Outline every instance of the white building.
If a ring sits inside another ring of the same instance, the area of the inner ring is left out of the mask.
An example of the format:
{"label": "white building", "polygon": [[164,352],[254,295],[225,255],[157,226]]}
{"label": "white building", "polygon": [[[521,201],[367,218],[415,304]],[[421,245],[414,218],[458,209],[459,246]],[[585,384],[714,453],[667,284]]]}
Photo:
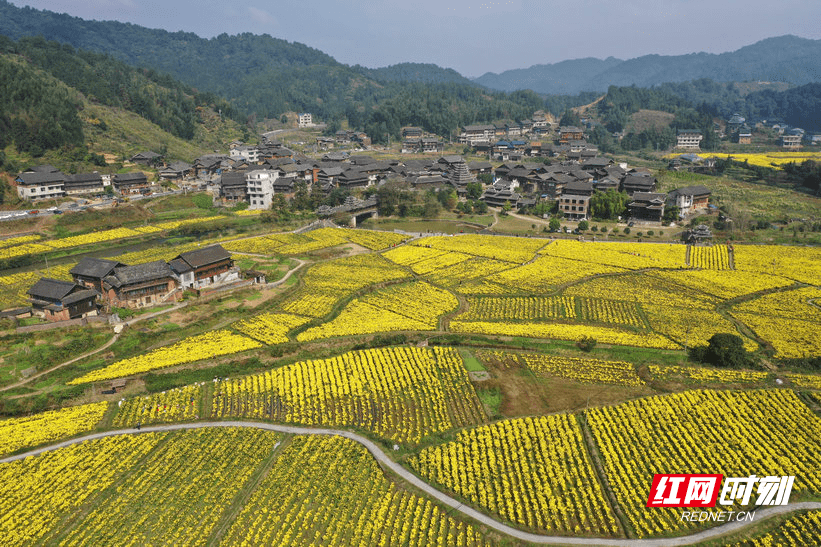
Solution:
{"label": "white building", "polygon": [[50,172],[28,172],[20,173],[16,179],[18,196],[22,199],[27,200],[32,200],[57,198],[66,196],[65,187],[65,175],[57,170]]}
{"label": "white building", "polygon": [[298,113],[298,127],[302,128],[307,127],[311,127],[314,125],[312,121],[312,113]]}
{"label": "white building", "polygon": [[272,204],[272,199],[274,192],[273,183],[278,179],[279,173],[273,170],[260,169],[249,172],[245,175],[246,187],[249,205],[249,209],[270,209]]}
{"label": "white building", "polygon": [[463,144],[467,144],[472,146],[478,143],[489,143],[495,140],[496,134],[496,129],[494,125],[471,125],[464,127],[464,131],[459,136],[459,143]]}
{"label": "white building", "polygon": [[249,163],[257,163],[259,159],[259,149],[257,146],[247,145],[240,145],[231,149],[229,154],[231,159],[245,159]]}
{"label": "white building", "polygon": [[677,132],[677,148],[689,149],[700,150],[700,143],[703,137],[700,131],[692,129],[682,129]]}

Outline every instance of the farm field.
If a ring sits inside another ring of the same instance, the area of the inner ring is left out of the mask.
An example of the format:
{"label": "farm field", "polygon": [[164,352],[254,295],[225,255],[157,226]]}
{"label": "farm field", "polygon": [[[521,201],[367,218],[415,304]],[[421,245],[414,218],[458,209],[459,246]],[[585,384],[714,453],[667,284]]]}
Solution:
{"label": "farm field", "polygon": [[[631,540],[691,534],[711,525],[680,521],[680,510],[645,508],[653,473],[722,473],[727,476],[795,475],[791,501],[821,500],[821,375],[811,367],[821,355],[821,254],[813,248],[594,242],[476,235],[418,237],[351,229],[325,228],[299,234],[271,234],[223,243],[242,260],[284,260],[301,266],[287,283],[259,295],[252,288],[190,305],[130,326],[111,348],[0,394],[0,457],[93,432],[159,426],[201,426],[207,421],[241,421],[348,431],[368,438],[389,459],[458,502],[515,529],[548,535]],[[337,436],[279,433],[246,427],[205,428],[129,434],[89,441],[0,466],[0,536],[11,544],[139,544],[414,545],[521,545],[519,541],[468,517],[389,470],[358,442]],[[754,359],[741,368],[718,367],[689,359],[687,351],[723,333],[735,334]],[[784,528],[755,527],[732,541],[799,545],[817,529],[817,512],[784,516]],[[41,356],[52,338],[6,332],[10,350],[0,350],[0,370],[15,380],[23,378],[13,366],[16,352]],[[131,258],[169,258],[190,243],[140,251]],[[29,274],[10,274],[0,279],[18,299]],[[43,244],[30,237],[8,246]]]}

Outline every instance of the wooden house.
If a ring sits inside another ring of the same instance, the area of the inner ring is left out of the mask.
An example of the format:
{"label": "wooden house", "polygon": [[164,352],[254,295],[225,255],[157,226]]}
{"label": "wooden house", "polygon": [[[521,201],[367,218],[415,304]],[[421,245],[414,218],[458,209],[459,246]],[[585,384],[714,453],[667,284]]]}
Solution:
{"label": "wooden house", "polygon": [[74,283],[96,290],[102,294],[104,292],[103,281],[106,277],[114,273],[114,270],[119,267],[124,267],[127,265],[120,262],[92,257],[83,257],[69,272],[72,276]]}
{"label": "wooden house", "polygon": [[169,262],[170,269],[179,277],[181,287],[188,289],[200,289],[212,285],[228,283],[239,280],[239,269],[234,267],[233,261],[229,252],[219,245],[214,245],[182,253]]}
{"label": "wooden house", "polygon": [[165,261],[159,260],[152,262],[131,266],[117,267],[114,272],[103,280],[103,285],[105,297],[112,306],[131,308],[141,308],[163,302],[180,300],[181,295],[177,276]]}
{"label": "wooden house", "polygon": [[76,283],[47,278],[40,278],[27,292],[32,308],[32,313],[49,321],[59,321],[83,318],[97,315],[96,299],[100,295],[97,291]]}
{"label": "wooden house", "polygon": [[123,195],[143,193],[147,191],[150,187],[146,175],[141,172],[136,172],[132,173],[115,174],[112,181],[116,191]]}
{"label": "wooden house", "polygon": [[630,218],[643,221],[661,222],[663,217],[666,198],[666,194],[650,192],[635,192],[632,196],[632,201],[628,203],[628,209]]}

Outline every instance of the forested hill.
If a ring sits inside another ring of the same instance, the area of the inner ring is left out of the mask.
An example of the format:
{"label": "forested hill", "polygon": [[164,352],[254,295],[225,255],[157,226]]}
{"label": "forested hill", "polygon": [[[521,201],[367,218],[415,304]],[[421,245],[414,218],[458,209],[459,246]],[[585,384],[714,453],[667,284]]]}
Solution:
{"label": "forested hill", "polygon": [[455,72],[430,65],[405,64],[374,70],[340,64],[328,55],[303,45],[273,38],[248,34],[203,39],[189,33],[173,33],[114,22],[96,22],[29,8],[18,8],[4,0],[0,0],[0,34],[12,37],[44,35],[75,47],[106,53],[130,63],[167,73],[202,92],[210,92],[230,100],[238,111],[259,118],[278,118],[285,112],[308,111],[334,128],[347,118],[351,126],[368,132],[377,143],[398,135],[400,125],[417,125],[440,135],[449,135],[462,125],[501,119],[524,119],[545,106],[543,100],[531,92],[504,93],[490,92],[458,76]]}
{"label": "forested hill", "polygon": [[54,148],[78,146],[83,144],[82,123],[78,114],[81,104],[73,92],[58,80],[35,68],[18,57],[0,54],[0,168],[4,160],[3,149],[10,144],[15,144],[18,150],[31,153],[36,156],[41,155],[45,150]]}
{"label": "forested hill", "polygon": [[379,82],[406,82],[429,83],[455,83],[481,87],[452,69],[446,69],[434,64],[412,63],[401,63],[386,67],[371,69],[365,68],[358,65],[354,66],[361,74]]}
{"label": "forested hill", "polygon": [[763,40],[735,51],[719,54],[697,53],[674,56],[648,55],[624,61],[610,58],[605,61],[594,59],[580,59],[548,65],[536,65],[529,68],[506,71],[500,74],[487,73],[474,81],[490,88],[506,91],[526,88],[544,94],[573,94],[585,91],[605,91],[610,85],[649,87],[667,82],[679,82],[704,78],[725,82],[758,80],[782,82],[800,85],[821,80],[821,40],[814,40],[788,35]]}
{"label": "forested hill", "polygon": [[135,68],[104,54],[76,50],[71,46],[48,41],[41,37],[20,39],[17,43],[0,35],[0,149],[13,143],[18,151],[28,153],[35,157],[48,150],[83,146],[85,137],[80,113],[86,104],[121,108],[149,121],[173,136],[188,141],[192,140],[203,117],[197,109],[220,110],[230,115],[232,106],[212,94],[201,94],[167,75],[162,75],[153,70]]}

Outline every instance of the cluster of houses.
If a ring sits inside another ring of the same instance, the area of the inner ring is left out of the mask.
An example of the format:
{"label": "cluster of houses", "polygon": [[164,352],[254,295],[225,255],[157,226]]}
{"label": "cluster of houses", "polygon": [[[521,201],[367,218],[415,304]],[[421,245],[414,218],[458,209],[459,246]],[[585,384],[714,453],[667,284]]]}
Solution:
{"label": "cluster of houses", "polygon": [[558,209],[568,220],[586,220],[590,218],[590,200],[594,193],[614,190],[626,193],[630,198],[628,205],[629,218],[636,221],[661,222],[664,216],[665,206],[676,205],[679,209],[679,214],[683,217],[707,208],[710,190],[703,186],[695,186],[679,189],[669,194],[657,192],[657,180],[648,170],[639,168],[628,168],[626,164],[616,164],[608,158],[595,157],[585,159],[580,162],[571,160],[551,165],[520,163],[505,163],[494,170],[494,184],[486,188],[482,199],[491,206],[502,206],[506,203],[514,208],[532,205],[539,200],[549,200],[558,202]]}
{"label": "cluster of houses", "polygon": [[323,151],[333,149],[338,146],[347,146],[352,145],[364,148],[372,144],[371,138],[364,132],[351,130],[339,130],[332,136],[321,136],[316,138],[317,149]]}
{"label": "cluster of houses", "polygon": [[22,199],[34,201],[42,199],[51,199],[69,196],[96,195],[102,195],[110,188],[123,195],[138,193],[149,188],[149,183],[145,174],[140,172],[110,175],[97,173],[89,173],[66,175],[51,165],[39,165],[19,173],[15,180],[18,196]]}
{"label": "cluster of houses", "polygon": [[[630,218],[641,221],[660,222],[663,218],[665,206],[676,205],[683,217],[706,207],[710,192],[705,187],[692,187],[688,198],[678,203],[678,197],[656,192],[657,181],[647,169],[629,169],[626,164],[616,165],[612,159],[599,156],[597,150],[580,140],[584,131],[575,127],[562,127],[559,131],[559,145],[547,149],[532,145],[521,150],[508,149],[498,157],[508,158],[495,170],[489,161],[466,162],[460,155],[446,155],[439,158],[397,159],[379,161],[367,155],[350,155],[342,151],[329,151],[318,160],[294,153],[268,159],[256,165],[246,163],[236,164],[222,173],[213,192],[227,204],[245,201],[251,209],[269,209],[275,194],[284,194],[286,199],[293,197],[300,181],[308,189],[317,188],[326,193],[336,188],[365,188],[387,181],[403,182],[419,190],[453,187],[461,198],[467,194],[467,186],[483,174],[490,174],[494,183],[483,187],[481,199],[490,206],[520,208],[531,206],[542,200],[557,201],[564,216],[572,221],[590,218],[589,202],[594,192],[613,189],[627,193],[632,198],[628,206]],[[552,158],[560,154],[560,161],[550,165],[523,161],[526,153],[532,155],[549,154]],[[406,136],[424,138],[420,128],[405,128]],[[498,149],[500,142],[496,141],[492,146]]]}
{"label": "cluster of houses", "polygon": [[199,290],[204,288],[232,283],[240,279],[240,271],[234,264],[231,256],[221,245],[213,245],[204,248],[182,253],[169,262],[160,260],[134,265],[127,265],[117,261],[89,257],[85,257],[70,270],[72,282],[41,277],[27,292],[33,314],[49,321],[58,321],[83,318],[97,315],[100,304],[123,308],[136,309],[181,300],[184,290]]}
{"label": "cluster of houses", "polygon": [[[803,145],[821,145],[821,134],[810,133],[801,128],[790,126],[779,120],[763,120],[753,125],[757,127],[767,127],[773,130],[779,137],[779,145],[786,150],[800,150]],[[734,113],[726,122],[723,135],[729,136],[733,142],[741,144],[752,144],[753,129],[746,119],[738,113]]]}

